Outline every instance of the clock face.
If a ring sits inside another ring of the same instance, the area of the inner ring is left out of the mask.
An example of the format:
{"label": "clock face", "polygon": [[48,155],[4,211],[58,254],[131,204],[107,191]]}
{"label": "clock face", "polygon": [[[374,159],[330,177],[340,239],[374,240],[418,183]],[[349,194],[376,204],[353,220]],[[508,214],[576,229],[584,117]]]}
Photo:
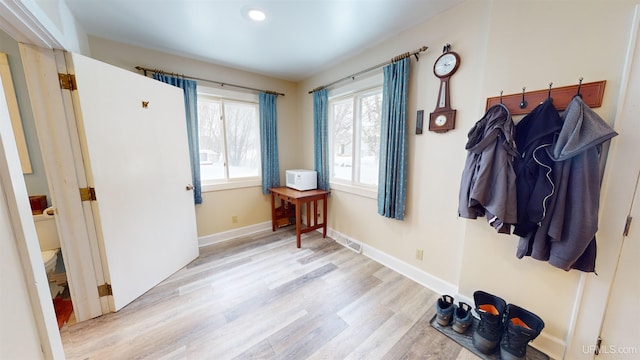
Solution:
{"label": "clock face", "polygon": [[450,52],[442,55],[438,58],[434,65],[434,74],[439,77],[443,77],[451,75],[457,68],[459,64],[458,56],[454,52]]}
{"label": "clock face", "polygon": [[440,133],[446,132],[455,128],[455,124],[456,110],[448,109],[450,110],[438,110],[430,114],[429,131]]}

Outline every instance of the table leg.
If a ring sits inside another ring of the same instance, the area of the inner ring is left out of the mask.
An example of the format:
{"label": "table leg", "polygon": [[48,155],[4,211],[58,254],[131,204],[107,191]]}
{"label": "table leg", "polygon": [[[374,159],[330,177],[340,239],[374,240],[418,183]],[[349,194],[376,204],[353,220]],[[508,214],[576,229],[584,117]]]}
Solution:
{"label": "table leg", "polygon": [[272,231],[276,231],[277,224],[276,213],[275,200],[275,196],[273,192],[271,194],[271,198],[272,216]]}
{"label": "table leg", "polygon": [[301,248],[301,232],[300,234],[301,227],[301,205],[300,201],[296,201],[295,203],[296,219],[296,237],[297,243],[296,241],[297,248]]}
{"label": "table leg", "polygon": [[327,230],[327,222],[328,220],[326,215],[327,213],[327,196],[326,194],[323,198],[323,212],[322,216],[323,220],[323,238],[326,238]]}

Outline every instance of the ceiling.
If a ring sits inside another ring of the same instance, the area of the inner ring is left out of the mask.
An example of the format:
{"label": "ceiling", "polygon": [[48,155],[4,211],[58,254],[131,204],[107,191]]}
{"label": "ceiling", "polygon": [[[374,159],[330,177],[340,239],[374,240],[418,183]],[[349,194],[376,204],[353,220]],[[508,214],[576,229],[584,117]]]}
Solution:
{"label": "ceiling", "polygon": [[[459,0],[65,0],[77,20],[89,35],[253,72],[293,81],[301,80],[359,53],[463,1]],[[259,23],[250,20],[246,14],[251,9],[259,9],[266,13],[267,19]]]}

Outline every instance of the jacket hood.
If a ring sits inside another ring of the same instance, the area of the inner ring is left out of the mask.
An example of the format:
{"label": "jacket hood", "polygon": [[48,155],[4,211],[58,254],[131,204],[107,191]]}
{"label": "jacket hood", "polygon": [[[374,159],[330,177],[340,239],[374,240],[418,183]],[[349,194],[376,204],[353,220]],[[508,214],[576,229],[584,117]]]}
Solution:
{"label": "jacket hood", "polygon": [[531,112],[521,119],[515,127],[515,139],[519,152],[525,149],[531,144],[537,144],[537,140],[549,137],[551,140],[554,137],[550,135],[560,131],[563,123],[561,116],[555,108],[552,99],[550,97],[534,108]]}
{"label": "jacket hood", "polygon": [[504,139],[504,146],[509,148],[510,152],[515,152],[515,145],[514,137],[515,127],[508,108],[501,104],[497,104],[488,109],[482,119],[480,119],[468,133],[468,141],[464,149],[472,152],[479,153],[486,147],[495,142],[495,140],[501,133]]}
{"label": "jacket hood", "polygon": [[602,118],[585,104],[580,96],[575,96],[570,102],[562,116],[564,122],[562,127],[553,146],[552,158],[557,161],[562,161],[573,157],[618,135]]}

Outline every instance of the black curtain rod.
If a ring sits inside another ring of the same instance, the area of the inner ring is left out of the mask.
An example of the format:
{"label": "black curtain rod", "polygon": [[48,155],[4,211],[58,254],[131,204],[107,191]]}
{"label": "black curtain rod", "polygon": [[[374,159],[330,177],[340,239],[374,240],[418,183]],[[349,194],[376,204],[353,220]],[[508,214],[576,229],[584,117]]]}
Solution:
{"label": "black curtain rod", "polygon": [[238,88],[258,92],[262,92],[279,96],[284,96],[286,94],[268,90],[264,90],[238,85],[216,81],[207,79],[180,74],[176,73],[168,72],[158,69],[153,69],[137,66],[134,68],[143,72],[146,77],[148,72],[157,73],[162,74],[185,78],[187,79],[196,80],[217,84],[222,87],[226,86]]}
{"label": "black curtain rod", "polygon": [[371,71],[387,65],[398,61],[411,56],[415,56],[417,61],[418,59],[419,61],[418,54],[427,50],[428,46],[424,46],[412,52],[407,52],[403,54],[397,56],[388,61],[368,68],[356,73],[332,82],[328,84],[314,88],[307,93],[311,94],[315,92],[332,86],[346,80],[353,79],[358,76]]}

